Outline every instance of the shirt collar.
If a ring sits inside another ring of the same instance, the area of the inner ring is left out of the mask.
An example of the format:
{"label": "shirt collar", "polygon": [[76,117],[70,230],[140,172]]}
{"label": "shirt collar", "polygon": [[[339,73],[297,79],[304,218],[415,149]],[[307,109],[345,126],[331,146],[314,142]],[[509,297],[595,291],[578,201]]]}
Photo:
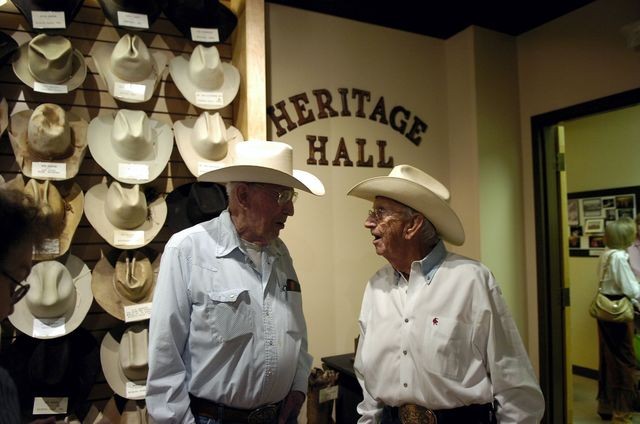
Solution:
{"label": "shirt collar", "polygon": [[[447,251],[442,240],[440,240],[435,246],[423,259],[413,262],[411,267],[412,271],[416,270],[416,264],[422,272],[428,285],[430,283],[439,266],[445,258],[447,254]],[[396,283],[401,279],[399,278],[404,278],[401,273],[396,270]]]}
{"label": "shirt collar", "polygon": [[[226,209],[217,217],[218,226],[217,230],[220,237],[216,252],[216,257],[221,257],[226,256],[236,249],[237,249],[246,255],[246,253],[241,246],[240,238],[234,225],[228,210]],[[278,238],[265,247],[264,251],[269,256],[281,256],[283,250],[280,244],[282,243]]]}

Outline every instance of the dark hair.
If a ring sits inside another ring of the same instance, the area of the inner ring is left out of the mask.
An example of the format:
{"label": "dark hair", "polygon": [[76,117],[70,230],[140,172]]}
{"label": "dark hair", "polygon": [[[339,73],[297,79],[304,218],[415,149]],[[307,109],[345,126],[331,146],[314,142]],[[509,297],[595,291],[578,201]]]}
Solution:
{"label": "dark hair", "polygon": [[39,246],[47,234],[47,228],[43,217],[37,205],[31,197],[18,190],[12,189],[0,188],[0,232],[1,236],[0,247],[0,263],[4,262],[7,257],[10,250],[16,245],[27,240],[32,240],[35,246]]}

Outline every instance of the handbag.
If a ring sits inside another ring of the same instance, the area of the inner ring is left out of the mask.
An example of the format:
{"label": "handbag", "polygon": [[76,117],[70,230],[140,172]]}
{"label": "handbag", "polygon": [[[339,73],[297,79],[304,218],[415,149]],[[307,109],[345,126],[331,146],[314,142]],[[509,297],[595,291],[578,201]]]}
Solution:
{"label": "handbag", "polygon": [[[600,292],[600,286],[597,292],[591,303],[589,311],[590,315],[595,318],[603,321],[621,323],[626,322],[630,322],[634,320],[634,309],[631,301],[628,297],[624,296],[618,299],[613,300]],[[602,277],[607,274],[606,273],[610,263],[611,256],[609,256],[603,272]]]}

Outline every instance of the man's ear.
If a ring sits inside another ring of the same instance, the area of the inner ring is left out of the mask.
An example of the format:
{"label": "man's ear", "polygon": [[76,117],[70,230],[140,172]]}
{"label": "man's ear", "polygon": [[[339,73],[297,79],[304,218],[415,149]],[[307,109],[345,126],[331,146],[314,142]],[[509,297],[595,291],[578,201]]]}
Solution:
{"label": "man's ear", "polygon": [[404,232],[404,238],[408,240],[413,239],[420,231],[423,225],[425,225],[425,217],[420,214],[413,214],[412,216],[405,225]]}
{"label": "man's ear", "polygon": [[248,208],[249,206],[250,189],[248,184],[244,183],[237,183],[235,190],[236,190],[236,197],[240,206],[244,209]]}

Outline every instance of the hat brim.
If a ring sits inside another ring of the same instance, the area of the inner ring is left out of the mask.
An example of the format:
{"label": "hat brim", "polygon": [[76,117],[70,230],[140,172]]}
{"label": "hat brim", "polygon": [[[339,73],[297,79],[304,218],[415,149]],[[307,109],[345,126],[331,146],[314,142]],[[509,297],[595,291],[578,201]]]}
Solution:
{"label": "hat brim", "polygon": [[28,125],[30,118],[33,114],[33,110],[25,110],[13,114],[10,118],[9,131],[9,137],[16,161],[20,167],[23,174],[29,178],[33,178],[32,167],[33,162],[41,162],[62,163],[66,163],[66,174],[65,178],[52,177],[35,177],[40,180],[47,180],[58,181],[71,179],[76,176],[86,153],[88,122],[81,118],[73,112],[65,111],[70,130],[71,138],[70,143],[74,146],[72,155],[63,159],[49,160],[45,160],[34,157],[32,153],[27,147],[28,137]]}
{"label": "hat brim", "polygon": [[[41,81],[37,81],[31,73],[28,66],[28,54],[29,42],[25,42],[17,50],[12,64],[14,73],[22,82],[33,89],[35,82],[39,82],[44,83]],[[81,52],[73,47],[72,56],[72,72],[70,77],[65,81],[57,85],[66,85],[68,91],[73,91],[83,84],[86,77],[87,69],[85,59]]]}
{"label": "hat brim", "polygon": [[91,272],[86,264],[79,258],[73,255],[68,255],[67,260],[63,263],[70,273],[73,279],[76,290],[76,304],[73,310],[68,312],[64,315],[65,325],[65,330],[64,334],[53,336],[42,336],[33,334],[33,323],[35,318],[31,312],[24,298],[14,306],[14,312],[9,317],[10,322],[20,331],[25,334],[38,339],[48,339],[61,337],[72,332],[79,327],[86,316],[90,308],[93,301],[93,296],[91,286]]}
{"label": "hat brim", "polygon": [[126,328],[122,326],[106,333],[101,343],[100,350],[100,359],[104,376],[108,384],[115,393],[123,398],[136,400],[139,399],[144,399],[144,393],[137,396],[127,396],[126,387],[128,383],[133,383],[139,385],[146,385],[146,380],[131,380],[125,376],[119,364],[119,350],[121,338]]}
{"label": "hat brim", "polygon": [[433,192],[421,185],[407,179],[385,176],[380,176],[365,180],[355,185],[348,191],[348,195],[371,201],[374,201],[377,196],[386,197],[406,205],[423,214],[434,226],[438,234],[446,241],[454,245],[463,245],[465,238],[464,229],[458,216],[448,204]]}
{"label": "hat brim", "polygon": [[[168,164],[173,148],[173,133],[170,125],[155,120],[149,119],[150,126],[155,138],[155,149],[149,156],[140,160],[133,161],[120,157],[115,150],[111,138],[111,134],[115,119],[113,114],[96,116],[89,124],[87,135],[89,149],[96,162],[115,179],[121,182],[131,184],[143,184],[155,180],[162,172]],[[120,163],[131,163],[148,166],[149,174],[147,179],[122,178],[119,174],[119,167]]]}
{"label": "hat brim", "polygon": [[144,246],[148,244],[155,238],[162,228],[166,219],[167,213],[167,206],[164,198],[160,196],[152,202],[148,204],[148,218],[141,226],[126,231],[144,231],[144,240],[142,244],[128,245],[123,245],[115,244],[114,237],[116,231],[123,231],[123,229],[116,228],[108,219],[105,213],[105,203],[108,191],[108,187],[106,183],[100,183],[90,188],[85,195],[85,215],[92,226],[105,241],[114,247],[125,250],[136,249]]}
{"label": "hat brim", "polygon": [[[199,87],[190,79],[189,64],[190,58],[185,55],[180,55],[173,58],[169,63],[169,72],[177,88],[189,103],[202,109],[209,110],[219,110],[229,105],[237,95],[240,83],[240,75],[238,69],[226,62],[221,62],[224,78],[222,87],[218,89],[214,90]],[[196,92],[217,93],[222,93],[222,101],[220,105],[214,105],[198,102]]]}
{"label": "hat brim", "polygon": [[[217,43],[225,42],[233,32],[237,25],[238,19],[234,13],[223,4],[216,1],[196,3],[197,2],[168,1],[162,7],[163,11],[165,15],[187,39],[192,39],[191,27],[217,29],[218,31],[219,40]],[[206,45],[217,44],[212,43],[198,42],[201,44]],[[195,6],[195,4],[202,4],[202,7]]]}

